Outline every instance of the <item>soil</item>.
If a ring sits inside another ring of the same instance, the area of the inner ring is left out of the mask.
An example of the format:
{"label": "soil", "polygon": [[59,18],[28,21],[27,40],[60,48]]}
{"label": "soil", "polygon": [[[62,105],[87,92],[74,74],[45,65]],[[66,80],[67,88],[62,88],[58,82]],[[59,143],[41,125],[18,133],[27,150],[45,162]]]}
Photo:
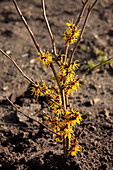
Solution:
{"label": "soil", "polygon": [[[82,150],[77,153],[75,157],[70,157],[67,161],[63,157],[63,150],[62,143],[52,143],[52,134],[42,126],[35,122],[23,116],[19,113],[10,105],[8,101],[4,99],[0,96],[0,169],[9,170],[21,170],[29,169],[33,170],[40,169],[44,169],[73,170],[78,169],[82,170],[101,169],[111,170],[113,166],[112,157],[112,145],[113,109],[113,62],[102,66],[84,77],[84,80],[81,84],[81,88],[75,94],[71,94],[70,101],[74,107],[80,109],[83,114],[83,120],[80,125],[76,126],[76,134],[80,133],[85,125],[87,125],[79,141],[80,145],[82,146]],[[35,59],[37,56],[37,52],[29,35],[24,25],[19,17],[12,1],[6,0],[0,0],[0,48],[13,57],[22,70],[32,79],[40,81],[40,77],[50,84],[54,82],[51,78],[52,74],[51,69],[42,67]],[[98,2],[91,14],[80,44],[75,54],[75,59],[79,60],[81,65],[87,64],[90,59],[98,62],[99,51],[109,57],[113,55],[113,1],[109,0],[104,0]],[[11,101],[15,103],[22,111],[41,121],[43,120],[43,111],[50,112],[46,99],[43,97],[36,97],[31,95],[28,89],[29,82],[24,79],[15,67],[12,62],[5,57],[1,52],[0,55],[0,92],[9,97]],[[46,3],[47,16],[56,41],[57,52],[64,48],[63,34],[66,22],[73,19],[76,21],[82,6],[82,0],[66,0],[58,1],[48,0]],[[38,0],[19,0],[18,3],[28,23],[35,35],[37,40],[40,45],[41,49],[51,50],[51,42],[41,11],[41,2]],[[83,73],[82,66],[77,73],[79,75]],[[79,27],[81,28],[86,12],[85,12]]]}

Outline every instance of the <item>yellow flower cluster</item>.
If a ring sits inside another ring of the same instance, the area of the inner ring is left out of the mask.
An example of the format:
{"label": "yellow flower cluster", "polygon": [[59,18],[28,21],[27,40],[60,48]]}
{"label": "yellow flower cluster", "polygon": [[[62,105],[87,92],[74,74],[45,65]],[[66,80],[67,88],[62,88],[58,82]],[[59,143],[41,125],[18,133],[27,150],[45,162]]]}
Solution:
{"label": "yellow flower cluster", "polygon": [[[67,64],[60,66],[59,69],[58,76],[60,83],[65,90],[65,94],[69,94],[68,95],[72,92],[76,91],[77,89],[78,87],[79,89],[79,81],[77,81],[77,76],[75,76],[75,70],[78,69],[79,65],[77,62],[79,61],[73,61],[75,62],[69,65],[71,66],[67,66]],[[65,84],[65,88],[64,86]]]}
{"label": "yellow flower cluster", "polygon": [[[48,86],[45,82],[40,83],[40,85],[37,81],[37,85],[35,85],[32,87],[31,88],[32,94],[43,96],[47,95],[46,96],[50,99],[49,104],[52,109],[52,115],[51,117],[47,115],[45,117],[45,121],[44,123],[50,127],[53,131],[57,133],[58,134],[53,134],[53,137],[54,141],[58,142],[62,142],[63,140],[67,138],[71,140],[70,145],[69,154],[73,156],[81,149],[81,147],[78,143],[77,139],[75,137],[74,132],[74,128],[77,122],[79,124],[82,119],[81,115],[78,110],[72,110],[74,109],[69,110],[65,110],[63,107],[62,102],[60,89],[59,88],[57,84],[55,87]],[[74,91],[79,87],[79,83],[76,79],[74,70],[78,68],[79,64],[78,66],[77,61],[73,62],[75,63],[70,64],[70,66],[67,65],[67,63],[59,67],[59,71],[58,75],[59,81],[62,87],[65,83],[64,91],[66,96],[67,95],[72,91]],[[76,140],[77,141],[73,142],[75,138]]]}
{"label": "yellow flower cluster", "polygon": [[40,96],[44,96],[46,95],[50,100],[49,104],[52,109],[53,113],[57,114],[57,116],[58,116],[63,108],[62,107],[62,103],[61,99],[60,90],[56,87],[51,87],[49,86],[44,82],[40,84],[39,84],[37,80],[37,85],[34,85],[31,87],[30,88],[32,92],[32,94],[34,94]]}
{"label": "yellow flower cluster", "polygon": [[34,85],[31,87],[30,88],[32,92],[32,96],[34,94],[40,96],[44,96],[46,93],[47,95],[50,94],[50,87],[44,82],[40,85],[37,80],[37,85]]}
{"label": "yellow flower cluster", "polygon": [[75,140],[75,136],[71,141],[70,146],[71,144],[71,147],[69,153],[71,156],[75,156],[78,151],[80,151],[81,148],[82,150],[82,147],[78,144],[78,140],[76,138]]}
{"label": "yellow flower cluster", "polygon": [[[70,146],[69,154],[73,156],[77,153],[76,152],[80,150],[81,148],[81,147],[78,143],[77,139],[75,138],[74,131],[73,127],[77,124],[76,123],[80,124],[80,122],[82,119],[81,115],[78,110],[73,110],[73,109],[70,111],[66,111],[62,110],[59,116],[60,117],[56,117],[56,116],[54,113],[52,117],[45,116],[45,124],[48,124],[49,127],[54,130],[57,134],[53,134],[53,140],[57,142],[62,142],[64,138],[68,137],[70,140],[71,141]],[[57,135],[58,133],[59,135],[59,136]]]}
{"label": "yellow flower cluster", "polygon": [[[53,101],[50,101],[49,104],[52,109],[52,111],[58,118],[59,116],[59,115],[63,110],[61,96],[59,88],[56,86],[53,88],[51,88],[51,96]],[[56,102],[53,102],[54,101]]]}
{"label": "yellow flower cluster", "polygon": [[[73,156],[81,147],[76,140],[74,144],[73,140],[75,138],[74,131],[74,127],[76,124],[77,123],[79,124],[81,120],[82,120],[81,115],[78,110],[73,110],[73,109],[65,111],[62,104],[61,93],[59,88],[57,84],[53,87],[48,86],[45,82],[40,83],[40,85],[37,81],[37,85],[35,85],[32,87],[31,88],[32,94],[43,96],[48,96],[49,100],[50,98],[49,104],[52,109],[52,115],[51,117],[47,115],[45,117],[45,124],[49,126],[49,128],[53,129],[54,132],[58,133],[56,134],[53,134],[53,137],[54,141],[60,142],[67,138],[69,138],[71,142],[70,143],[70,147],[69,154]],[[64,89],[65,95],[69,95],[71,91],[72,92],[76,91],[79,86],[79,82],[75,80],[78,78],[75,75],[75,69],[78,69],[79,65],[76,61],[68,66],[68,59],[67,61],[64,65],[63,60],[61,60],[61,66],[59,66],[58,78],[61,85]],[[59,134],[59,136],[57,135],[58,134]]]}
{"label": "yellow flower cluster", "polygon": [[66,23],[67,27],[63,35],[64,35],[65,42],[66,46],[69,46],[69,44],[72,44],[77,41],[78,38],[80,34],[80,28],[78,31],[78,27],[75,27],[77,26],[73,23],[73,19],[72,22],[70,20],[69,23]]}
{"label": "yellow flower cluster", "polygon": [[71,79],[71,81],[66,83],[66,86],[65,93],[69,95],[72,91],[73,92],[77,91],[77,87],[78,89],[80,84],[78,80],[77,82],[77,75],[75,78]]}
{"label": "yellow flower cluster", "polygon": [[[37,60],[39,60],[41,63],[43,63],[43,66],[48,66],[50,64],[50,62],[53,62],[52,55],[49,53],[49,51],[45,52],[45,50],[42,52],[42,54],[40,52],[38,57]],[[42,54],[43,54],[43,55]]]}
{"label": "yellow flower cluster", "polygon": [[65,123],[68,124],[70,123],[71,126],[75,126],[77,122],[79,125],[80,123],[80,122],[82,119],[80,112],[78,110],[74,110],[72,109],[71,111],[67,111],[65,115],[64,114]]}
{"label": "yellow flower cluster", "polygon": [[[43,81],[40,85],[37,81],[37,84],[32,86],[31,88],[32,94],[34,94],[40,96],[44,96],[48,97],[50,106],[52,111],[51,116],[45,113],[44,119],[45,118],[44,124],[45,123],[51,129],[56,133],[54,134],[53,135],[53,140],[59,142],[66,141],[64,140],[69,140],[68,154],[72,155],[73,157],[81,148],[81,147],[78,143],[78,141],[74,133],[74,128],[76,124],[80,124],[80,122],[82,119],[81,114],[78,110],[74,110],[70,108],[69,107],[68,100],[68,96],[71,92],[75,92],[79,86],[79,81],[77,80],[77,76],[75,75],[75,71],[79,66],[78,61],[75,61],[69,65],[68,66],[68,61],[67,57],[65,62],[64,59],[64,54],[59,54],[60,58],[59,59],[60,62],[59,69],[57,76],[55,75],[54,79],[58,81],[54,88],[48,85]],[[76,42],[79,36],[80,32],[75,25],[72,19],[72,22],[66,23],[67,27],[64,33],[65,45],[68,46],[73,43]],[[51,54],[47,51],[46,53],[45,49],[43,52],[39,53],[39,55],[37,59],[38,60],[44,65],[42,66],[50,66],[50,62],[53,62],[53,58]],[[68,145],[64,144],[65,146],[63,147],[68,147],[66,146]],[[65,102],[67,104],[64,104],[64,100]],[[63,94],[62,96],[62,92],[63,90]],[[65,96],[63,99],[63,95]]]}

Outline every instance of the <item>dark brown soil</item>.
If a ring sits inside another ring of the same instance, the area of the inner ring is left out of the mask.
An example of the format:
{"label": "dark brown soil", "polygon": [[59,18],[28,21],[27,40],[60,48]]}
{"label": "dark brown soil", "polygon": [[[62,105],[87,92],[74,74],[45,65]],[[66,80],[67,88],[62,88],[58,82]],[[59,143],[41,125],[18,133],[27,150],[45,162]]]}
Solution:
{"label": "dark brown soil", "polygon": [[[75,107],[79,108],[84,115],[80,126],[76,126],[76,132],[78,135],[86,124],[86,127],[79,142],[82,146],[82,150],[74,157],[67,160],[63,159],[63,148],[61,143],[52,143],[51,133],[40,125],[25,117],[16,112],[8,102],[1,97],[0,98],[0,168],[6,170],[21,170],[29,169],[33,170],[40,169],[44,169],[73,170],[78,169],[82,170],[101,169],[111,170],[113,166],[112,163],[112,145],[113,109],[113,63],[112,63],[105,65],[93,72],[92,72],[86,76],[84,81],[81,85],[81,89],[77,93],[70,96],[70,101],[73,105]],[[44,68],[34,59],[37,57],[37,52],[25,27],[18,15],[12,2],[8,0],[0,0],[0,48],[9,54],[13,56],[15,60],[21,68],[29,77],[34,79],[35,81],[40,80],[40,76],[49,83],[52,83],[51,79],[52,73],[50,69]],[[82,65],[92,58],[93,60],[97,61],[99,56],[97,54],[99,50],[103,51],[103,54],[109,57],[113,55],[113,1],[109,0],[100,0],[94,9],[89,19],[81,42],[75,55],[75,59],[79,60]],[[11,62],[4,56],[0,52],[0,92],[3,94],[8,96],[13,102],[19,106],[22,111],[39,119],[42,120],[43,116],[43,110],[50,112],[45,98],[31,96],[27,89],[29,84],[20,74]],[[73,18],[76,20],[82,6],[81,0],[60,0],[47,0],[46,4],[47,14],[53,33],[56,38],[57,51],[64,47],[64,40],[62,39],[65,26],[65,23]],[[26,19],[34,33],[42,49],[51,50],[51,42],[45,23],[41,14],[41,4],[39,0],[23,0],[17,1]],[[81,68],[78,74],[84,73]]]}

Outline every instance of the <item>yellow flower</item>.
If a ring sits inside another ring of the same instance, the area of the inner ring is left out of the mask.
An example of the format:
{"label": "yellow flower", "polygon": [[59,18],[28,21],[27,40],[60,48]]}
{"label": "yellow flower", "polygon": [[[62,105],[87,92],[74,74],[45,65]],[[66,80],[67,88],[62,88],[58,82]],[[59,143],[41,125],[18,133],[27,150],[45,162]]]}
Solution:
{"label": "yellow flower", "polygon": [[[68,83],[70,83],[70,81],[74,81],[72,82],[76,81],[75,77],[76,79],[75,74],[75,70],[78,69],[79,64],[77,62],[79,61],[75,60],[77,61],[73,61],[75,62],[69,65],[71,66],[68,66],[67,62],[68,64],[68,59],[65,65],[61,65],[59,68],[58,77],[61,85],[63,86],[65,83],[66,85],[67,86],[70,88],[71,86],[71,84]],[[77,86],[78,84],[77,83],[79,82],[76,82]],[[67,84],[69,84],[69,85],[68,86]],[[74,90],[74,87],[73,88]]]}
{"label": "yellow flower", "polygon": [[42,53],[44,54],[42,56],[40,52],[39,55],[37,59],[38,60],[42,63],[43,63],[44,66],[48,66],[52,60],[53,63],[52,55],[48,52],[49,51],[45,52],[45,49]]}
{"label": "yellow flower", "polygon": [[31,95],[36,94],[34,95],[39,95],[40,93],[40,86],[38,82],[37,80],[37,85],[34,85],[33,83],[33,87],[28,88],[31,89],[32,93]]}
{"label": "yellow flower", "polygon": [[71,148],[70,152],[71,156],[75,156],[78,151],[80,151],[81,148],[82,150],[82,145],[81,147],[78,143],[78,140],[76,139],[74,144],[71,144],[72,147]]}
{"label": "yellow flower", "polygon": [[77,77],[74,77],[76,78],[72,78],[70,81],[66,81],[66,84],[65,93],[69,95],[72,91],[73,92],[77,91],[77,89],[81,87],[78,86],[80,86],[79,81],[76,81]]}
{"label": "yellow flower", "polygon": [[77,122],[79,125],[81,120],[82,121],[81,113],[77,110],[72,110],[74,109],[71,110],[66,112],[65,116],[64,114],[65,122],[65,123],[69,124],[69,123],[73,126],[75,126]]}
{"label": "yellow flower", "polygon": [[44,96],[46,94],[50,97],[51,92],[51,88],[44,82],[41,84],[38,83],[38,80],[36,85],[33,85],[33,87],[30,87],[30,88],[32,92],[32,94],[34,94],[40,96]]}
{"label": "yellow flower", "polygon": [[77,28],[73,22],[73,18],[71,23],[70,19],[69,22],[70,23],[66,23],[67,27],[63,35],[64,35],[64,38],[62,38],[66,40],[65,41],[66,46],[69,46],[67,45],[72,44],[77,41],[78,38],[80,34],[80,28],[78,31],[78,26]]}

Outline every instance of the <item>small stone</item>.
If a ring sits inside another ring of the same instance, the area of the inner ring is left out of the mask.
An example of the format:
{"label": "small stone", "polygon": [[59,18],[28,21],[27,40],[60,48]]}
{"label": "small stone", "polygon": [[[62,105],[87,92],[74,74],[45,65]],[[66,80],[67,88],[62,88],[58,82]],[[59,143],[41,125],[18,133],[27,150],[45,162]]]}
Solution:
{"label": "small stone", "polygon": [[37,59],[31,59],[30,62],[30,64],[34,64],[36,60]]}
{"label": "small stone", "polygon": [[23,57],[28,57],[28,53],[26,53],[21,56]]}
{"label": "small stone", "polygon": [[7,91],[8,90],[8,86],[6,86],[2,88],[4,89],[2,90]]}
{"label": "small stone", "polygon": [[92,115],[92,111],[91,113],[89,110],[88,115]]}
{"label": "small stone", "polygon": [[12,51],[8,50],[5,52],[9,55],[12,53],[10,52]]}
{"label": "small stone", "polygon": [[98,88],[101,88],[103,86],[99,85]]}
{"label": "small stone", "polygon": [[95,98],[94,100],[93,98],[93,103],[95,104],[99,102],[101,100],[99,98]]}
{"label": "small stone", "polygon": [[109,118],[109,113],[107,109],[104,109],[104,114],[107,119]]}

